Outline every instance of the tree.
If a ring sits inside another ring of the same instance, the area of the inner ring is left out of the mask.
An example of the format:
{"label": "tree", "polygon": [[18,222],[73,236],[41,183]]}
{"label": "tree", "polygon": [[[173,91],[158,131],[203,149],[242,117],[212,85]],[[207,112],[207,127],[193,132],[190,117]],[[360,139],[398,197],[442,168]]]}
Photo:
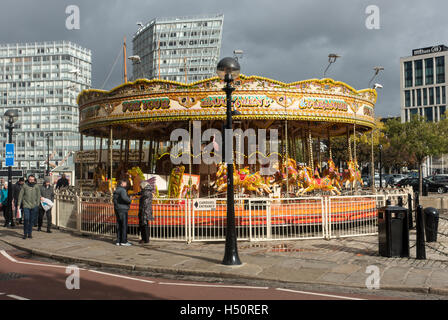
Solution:
{"label": "tree", "polygon": [[395,148],[399,148],[403,152],[414,158],[418,166],[419,174],[419,192],[422,193],[422,165],[425,158],[432,155],[439,155],[446,151],[446,139],[440,134],[439,129],[444,125],[448,126],[444,123],[442,124],[438,123],[428,122],[425,118],[414,115],[409,122],[404,123],[400,123],[397,121],[389,124],[389,128],[388,137],[390,142]]}

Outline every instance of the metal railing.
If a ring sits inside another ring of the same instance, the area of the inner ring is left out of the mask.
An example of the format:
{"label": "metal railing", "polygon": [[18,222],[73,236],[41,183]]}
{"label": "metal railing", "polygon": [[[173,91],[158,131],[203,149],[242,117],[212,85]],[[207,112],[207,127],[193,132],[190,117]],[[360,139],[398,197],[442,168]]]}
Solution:
{"label": "metal railing", "polygon": [[[285,198],[278,199],[270,198],[235,198],[235,222],[238,240],[257,241],[310,239],[325,239],[373,235],[377,234],[377,218],[378,208],[385,206],[388,199],[392,205],[398,205],[400,196],[405,207],[407,204],[408,194],[329,196],[315,197]],[[194,205],[197,199],[170,199],[158,198],[153,201],[153,220],[149,222],[150,238],[156,240],[183,241],[189,243],[195,241],[224,241],[226,234],[226,198],[212,199],[215,205],[209,208],[201,208]],[[116,235],[116,219],[111,197],[57,194],[55,198],[55,224],[60,227],[88,234],[94,234],[112,237]],[[128,236],[135,237],[139,236],[138,213],[138,200],[134,200],[128,214]]]}

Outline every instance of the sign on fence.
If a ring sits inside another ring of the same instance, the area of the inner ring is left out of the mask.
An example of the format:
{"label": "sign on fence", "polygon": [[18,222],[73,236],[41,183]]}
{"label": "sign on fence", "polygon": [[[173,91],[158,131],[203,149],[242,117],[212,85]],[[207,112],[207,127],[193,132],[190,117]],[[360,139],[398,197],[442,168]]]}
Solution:
{"label": "sign on fence", "polygon": [[193,202],[194,209],[197,210],[216,210],[216,200],[214,199],[195,199]]}

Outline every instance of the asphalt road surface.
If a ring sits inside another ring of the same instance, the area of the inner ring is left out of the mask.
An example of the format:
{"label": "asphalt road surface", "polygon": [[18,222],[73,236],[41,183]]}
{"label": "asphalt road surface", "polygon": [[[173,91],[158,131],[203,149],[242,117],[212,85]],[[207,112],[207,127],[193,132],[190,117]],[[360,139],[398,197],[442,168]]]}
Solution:
{"label": "asphalt road surface", "polygon": [[[0,300],[157,300],[378,300],[397,299],[381,296],[358,294],[302,291],[282,288],[200,282],[171,280],[113,273],[79,267],[79,282],[75,278],[76,270],[65,265],[32,260],[21,257],[20,251],[14,250],[0,250]],[[79,289],[76,288],[79,283]]]}

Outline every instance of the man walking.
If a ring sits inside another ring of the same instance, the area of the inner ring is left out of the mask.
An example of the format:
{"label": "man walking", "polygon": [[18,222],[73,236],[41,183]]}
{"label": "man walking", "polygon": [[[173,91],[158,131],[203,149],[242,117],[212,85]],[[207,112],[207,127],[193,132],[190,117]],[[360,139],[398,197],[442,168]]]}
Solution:
{"label": "man walking", "polygon": [[40,201],[41,196],[40,189],[36,184],[36,180],[34,175],[30,175],[26,184],[24,184],[19,194],[17,206],[19,207],[23,206],[24,234],[23,239],[32,238],[32,228],[37,218]]}
{"label": "man walking", "polygon": [[62,174],[61,178],[57,181],[56,189],[65,188],[69,186],[69,182],[68,179],[67,179],[65,174]]}
{"label": "man walking", "polygon": [[127,246],[131,245],[127,240],[128,212],[132,201],[128,195],[126,190],[127,182],[126,180],[120,180],[119,184],[115,191],[113,195],[114,208],[117,222],[117,238],[116,245]]}
{"label": "man walking", "polygon": [[[50,199],[48,200],[54,201],[54,190],[50,183],[50,177],[44,177],[44,182],[42,186],[40,186],[41,197],[40,200],[43,200],[43,198]],[[42,223],[43,225],[43,219],[44,215],[46,215],[47,223],[47,233],[51,233],[51,226],[52,222],[51,207],[49,210],[45,211],[41,204],[39,207],[38,226],[38,230],[36,231],[41,231]]]}
{"label": "man walking", "polygon": [[17,224],[22,224],[23,208],[18,206],[17,207],[19,194],[25,182],[25,179],[22,177],[20,177],[18,181],[13,186],[13,199],[15,207],[15,209],[13,213],[15,219],[16,218],[18,217],[17,213],[20,209],[21,211],[20,219],[19,217],[17,220]]}

